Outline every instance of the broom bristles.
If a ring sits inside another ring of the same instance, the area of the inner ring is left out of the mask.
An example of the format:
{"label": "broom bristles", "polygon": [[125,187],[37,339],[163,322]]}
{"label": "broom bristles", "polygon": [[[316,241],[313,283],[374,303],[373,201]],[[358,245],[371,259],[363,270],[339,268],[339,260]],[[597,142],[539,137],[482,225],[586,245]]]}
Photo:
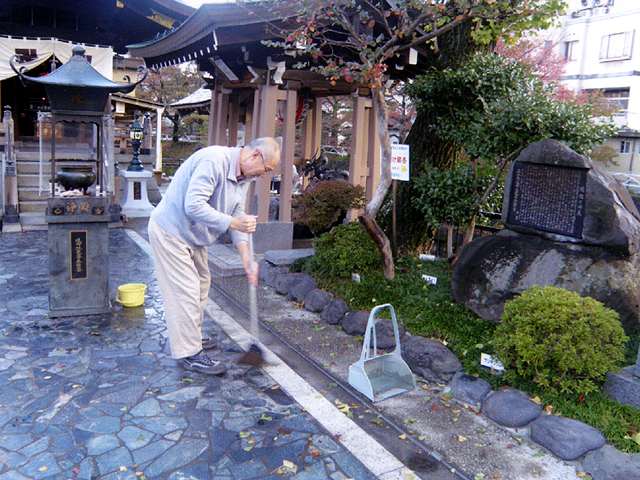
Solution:
{"label": "broom bristles", "polygon": [[240,358],[237,363],[240,364],[250,365],[259,368],[263,366],[265,362],[262,350],[258,345],[252,344],[247,352],[243,354]]}

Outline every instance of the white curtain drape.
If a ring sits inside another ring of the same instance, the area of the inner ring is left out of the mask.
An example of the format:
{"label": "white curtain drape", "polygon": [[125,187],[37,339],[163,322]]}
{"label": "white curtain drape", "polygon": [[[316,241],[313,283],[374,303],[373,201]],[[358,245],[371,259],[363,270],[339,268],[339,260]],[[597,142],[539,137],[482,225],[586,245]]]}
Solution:
{"label": "white curtain drape", "polygon": [[[25,67],[29,70],[34,68],[53,56],[64,65],[72,56],[72,48],[79,43],[52,38],[32,38],[0,36],[0,82],[16,75],[8,63],[11,56],[16,54],[16,50],[25,50],[33,52],[38,56],[34,59],[23,63],[15,64],[19,67]],[[105,77],[112,80],[113,64],[113,51],[111,47],[81,44],[85,49],[85,56],[90,57],[90,64]]]}

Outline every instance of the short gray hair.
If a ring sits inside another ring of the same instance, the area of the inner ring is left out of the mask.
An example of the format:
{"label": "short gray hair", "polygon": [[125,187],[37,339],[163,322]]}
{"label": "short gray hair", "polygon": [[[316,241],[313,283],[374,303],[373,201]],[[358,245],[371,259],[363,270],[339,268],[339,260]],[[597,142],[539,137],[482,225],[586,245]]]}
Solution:
{"label": "short gray hair", "polygon": [[263,155],[272,160],[280,157],[281,153],[281,149],[279,144],[274,138],[270,137],[262,137],[254,140],[250,142],[247,146],[249,148],[260,151]]}

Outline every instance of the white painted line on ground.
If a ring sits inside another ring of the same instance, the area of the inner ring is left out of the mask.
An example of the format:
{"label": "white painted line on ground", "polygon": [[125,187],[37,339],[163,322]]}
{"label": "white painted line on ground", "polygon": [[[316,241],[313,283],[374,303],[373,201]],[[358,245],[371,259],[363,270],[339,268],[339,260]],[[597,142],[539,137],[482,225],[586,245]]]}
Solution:
{"label": "white painted line on ground", "polygon": [[[309,384],[270,350],[261,344],[266,362],[264,369],[269,376],[334,436],[339,436],[339,441],[348,450],[378,478],[382,480],[406,480],[416,478],[415,474],[354,422],[343,414],[320,393]],[[240,325],[209,298],[204,310],[237,344],[246,349],[256,341],[249,332]],[[136,232],[130,229],[124,229],[130,237],[147,255],[152,256],[150,244]]]}
{"label": "white painted line on ground", "polygon": [[135,231],[131,229],[125,229],[125,231],[134,242],[150,257],[152,257],[152,251],[149,243],[141,236]]}
{"label": "white painted line on ground", "polygon": [[[339,441],[379,479],[388,480],[398,480],[416,478],[413,472],[369,435],[354,422],[343,414],[320,393],[309,384],[270,350],[261,344],[266,362],[265,371],[275,381],[298,403],[320,423],[334,436],[339,436]],[[255,340],[248,331],[236,322],[212,301],[208,300],[205,311],[232,339],[246,350]]]}

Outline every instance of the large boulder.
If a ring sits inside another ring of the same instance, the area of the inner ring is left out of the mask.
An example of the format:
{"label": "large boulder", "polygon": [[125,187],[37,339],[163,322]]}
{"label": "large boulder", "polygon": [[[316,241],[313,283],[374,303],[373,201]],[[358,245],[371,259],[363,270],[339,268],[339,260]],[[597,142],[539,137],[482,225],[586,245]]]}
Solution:
{"label": "large boulder", "polygon": [[274,287],[276,292],[282,295],[287,295],[294,286],[299,283],[301,279],[303,274],[299,273],[286,273],[276,276],[275,283]]}
{"label": "large boulder", "polygon": [[458,372],[454,376],[451,382],[451,391],[455,398],[468,404],[473,405],[481,404],[484,399],[491,391],[491,385],[486,381],[477,377],[462,372]]}
{"label": "large boulder", "polygon": [[299,274],[300,276],[296,280],[294,284],[290,289],[287,295],[287,299],[298,303],[302,303],[306,297],[312,290],[316,288],[316,281],[312,276],[304,274]]}
{"label": "large boulder", "polygon": [[455,300],[465,305],[484,319],[499,322],[506,302],[534,285],[561,287],[584,296],[592,297],[618,313],[623,327],[627,333],[634,332],[640,313],[640,259],[638,255],[627,257],[603,248],[550,241],[535,235],[522,234],[505,229],[497,234],[476,239],[462,248],[452,273],[452,292]]}
{"label": "large boulder", "polygon": [[429,381],[447,383],[452,379],[455,374],[462,371],[462,366],[460,360],[446,347],[441,343],[437,341],[418,336],[413,336],[402,345],[402,357],[413,372],[419,375]]}
{"label": "large boulder", "polygon": [[518,390],[508,388],[490,393],[484,400],[482,404],[482,413],[500,425],[511,428],[515,428],[524,427],[541,416],[542,412],[542,407],[533,401],[526,395]]}
{"label": "large boulder", "polygon": [[327,323],[332,325],[336,325],[340,323],[345,315],[349,312],[349,308],[346,302],[342,299],[338,298],[334,298],[330,303],[326,305],[321,314],[321,318]]}
{"label": "large boulder", "polygon": [[596,428],[576,420],[560,416],[546,415],[538,418],[530,426],[531,439],[549,450],[555,455],[564,460],[575,460],[590,451],[599,449],[607,443],[603,434]]}
{"label": "large boulder", "polygon": [[330,303],[333,297],[330,293],[320,289],[316,288],[308,293],[304,301],[305,301],[304,308],[309,311],[316,313],[322,312],[326,306]]}
{"label": "large boulder", "polygon": [[505,302],[535,285],[560,287],[596,299],[617,312],[627,334],[635,331],[640,313],[640,214],[628,192],[606,171],[557,141],[545,139],[526,148],[512,166],[506,180],[502,219],[506,228],[497,235],[480,237],[462,248],[455,263],[452,278],[453,297],[485,319],[499,322]]}
{"label": "large boulder", "polygon": [[581,463],[583,470],[591,475],[593,479],[604,480],[621,480],[640,479],[640,453],[632,454],[628,454],[620,451],[609,445],[604,445],[602,448],[588,452],[585,456]]}

